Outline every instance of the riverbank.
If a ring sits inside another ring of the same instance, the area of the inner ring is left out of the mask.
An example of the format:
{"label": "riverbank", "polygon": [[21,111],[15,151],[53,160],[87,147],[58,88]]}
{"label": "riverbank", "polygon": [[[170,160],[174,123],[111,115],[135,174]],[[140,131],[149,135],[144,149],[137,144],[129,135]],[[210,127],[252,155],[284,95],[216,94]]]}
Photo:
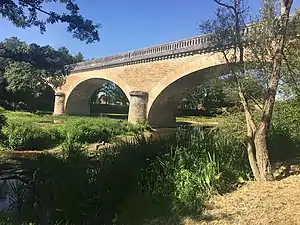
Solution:
{"label": "riverbank", "polygon": [[262,183],[254,182],[248,182],[242,187],[231,193],[220,196],[214,196],[206,203],[205,210],[203,214],[202,221],[198,221],[190,219],[185,221],[184,225],[249,225],[247,224],[256,225],[266,225],[270,224],[275,225],[300,225],[300,175],[294,175],[278,181]]}

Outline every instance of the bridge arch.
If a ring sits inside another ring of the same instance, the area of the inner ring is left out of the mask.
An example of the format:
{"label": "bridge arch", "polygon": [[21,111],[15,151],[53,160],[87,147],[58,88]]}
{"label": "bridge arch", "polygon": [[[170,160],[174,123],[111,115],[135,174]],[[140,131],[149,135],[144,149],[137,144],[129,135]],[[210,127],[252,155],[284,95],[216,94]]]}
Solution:
{"label": "bridge arch", "polygon": [[90,99],[93,93],[100,87],[106,83],[111,82],[117,85],[124,93],[129,100],[129,95],[130,89],[128,85],[123,80],[118,78],[117,73],[110,77],[110,74],[106,74],[101,71],[89,71],[89,73],[81,72],[83,73],[75,73],[68,76],[65,84],[61,88],[56,90],[56,94],[59,98],[63,98],[62,113],[58,112],[58,113],[54,112],[54,114],[61,114],[63,113],[73,115],[90,115]]}
{"label": "bridge arch", "polygon": [[206,81],[228,73],[230,72],[230,66],[222,61],[220,56],[211,54],[207,56],[206,61],[192,61],[181,66],[173,71],[161,80],[155,87],[150,90],[149,95],[147,114],[148,121],[151,126],[156,127],[165,127],[174,126],[176,118],[175,117],[176,108],[180,102],[183,98],[186,90],[193,88],[205,82]]}

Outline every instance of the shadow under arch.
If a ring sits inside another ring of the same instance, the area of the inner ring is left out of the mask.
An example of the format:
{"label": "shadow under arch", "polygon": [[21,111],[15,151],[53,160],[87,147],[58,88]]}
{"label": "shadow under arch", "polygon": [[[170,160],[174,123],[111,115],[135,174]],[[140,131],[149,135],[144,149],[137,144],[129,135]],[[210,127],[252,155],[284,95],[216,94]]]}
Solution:
{"label": "shadow under arch", "polygon": [[175,114],[177,106],[184,97],[185,91],[189,89],[194,88],[211,79],[230,73],[230,65],[226,64],[222,64],[213,66],[201,69],[187,74],[174,81],[171,82],[163,88],[161,86],[162,91],[157,91],[161,87],[156,87],[156,90],[157,94],[151,99],[149,99],[148,106],[149,104],[148,113],[148,121],[150,126],[159,128],[160,127],[172,127],[176,125],[176,119]]}
{"label": "shadow under arch", "polygon": [[83,80],[74,87],[66,98],[65,103],[65,113],[71,115],[84,115],[88,116],[91,114],[90,111],[90,99],[93,93],[100,87],[105,84],[109,82],[113,83],[119,87],[129,100],[129,94],[123,90],[121,86],[112,81],[102,78],[88,78],[90,79]]}
{"label": "shadow under arch", "polygon": [[37,105],[37,110],[49,112],[52,112],[54,108],[55,96],[55,92],[54,88],[50,85],[46,85],[46,86],[39,96],[35,99],[35,105]]}

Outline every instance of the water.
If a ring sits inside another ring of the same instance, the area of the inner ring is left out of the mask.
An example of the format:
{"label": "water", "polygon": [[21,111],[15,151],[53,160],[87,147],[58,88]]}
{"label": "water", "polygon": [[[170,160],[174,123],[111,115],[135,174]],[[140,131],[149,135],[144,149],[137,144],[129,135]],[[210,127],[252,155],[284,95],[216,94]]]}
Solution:
{"label": "water", "polygon": [[10,200],[10,196],[12,192],[12,186],[15,186],[19,181],[16,179],[12,179],[8,180],[0,180],[0,212],[6,212],[10,211],[10,205],[11,201]]}

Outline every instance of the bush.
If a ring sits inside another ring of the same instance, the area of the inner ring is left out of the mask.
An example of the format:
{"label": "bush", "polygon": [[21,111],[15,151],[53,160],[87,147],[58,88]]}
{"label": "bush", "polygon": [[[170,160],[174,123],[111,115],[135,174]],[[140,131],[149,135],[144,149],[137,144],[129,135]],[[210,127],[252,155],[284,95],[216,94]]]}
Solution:
{"label": "bush", "polygon": [[4,133],[5,137],[4,146],[11,149],[16,150],[39,150],[51,148],[56,146],[62,142],[63,138],[58,130],[53,128],[43,128],[36,124],[31,122],[19,121],[10,121],[4,129]]}
{"label": "bush", "polygon": [[62,157],[57,157],[49,155],[43,155],[36,159],[28,162],[26,175],[30,180],[27,185],[22,185],[14,191],[13,196],[14,201],[12,205],[14,210],[23,209],[17,212],[24,222],[34,221],[38,221],[41,214],[41,209],[47,209],[51,213],[50,224],[54,224],[57,221],[70,221],[70,224],[112,224],[111,221],[115,213],[119,214],[124,203],[134,192],[137,196],[137,177],[141,170],[149,165],[149,159],[153,159],[153,156],[157,154],[157,150],[161,149],[165,145],[160,145],[160,141],[148,143],[145,139],[138,139],[139,144],[121,143],[115,147],[102,150],[91,158],[83,152],[73,148],[69,144],[66,148],[67,153]]}
{"label": "bush", "polygon": [[[300,104],[295,100],[288,101],[276,102],[269,132],[268,137],[269,152],[271,161],[285,160],[295,155],[296,154],[300,154],[300,125]],[[244,113],[240,112],[225,116],[223,118],[218,126],[220,133],[230,139],[234,139],[242,143],[246,143],[246,129]],[[257,122],[259,118],[258,114],[254,114],[254,118]]]}
{"label": "bush", "polygon": [[111,138],[111,134],[106,126],[102,123],[98,123],[94,121],[85,120],[81,119],[83,120],[70,121],[66,124],[64,128],[64,132],[63,132],[66,138],[79,143],[91,143],[100,142],[102,141],[107,142]]}
{"label": "bush", "polygon": [[86,119],[82,118],[77,120],[68,121],[63,130],[64,135],[69,139],[79,143],[86,143],[105,142],[109,142],[113,139],[120,135],[136,134],[137,133],[144,129],[137,126],[134,126],[122,121],[117,121],[109,119],[98,119],[100,118],[94,119],[90,118]]}
{"label": "bush", "polygon": [[0,141],[3,141],[4,136],[2,132],[3,125],[4,127],[6,124],[6,117],[1,113],[5,111],[1,106],[0,108]]}
{"label": "bush", "polygon": [[168,196],[172,199],[173,208],[179,212],[196,212],[201,210],[203,201],[215,191],[222,192],[227,191],[232,188],[232,184],[237,182],[239,177],[250,178],[250,171],[248,164],[246,153],[243,148],[239,143],[224,138],[218,137],[206,131],[180,131],[177,135],[176,140],[171,141],[167,151],[156,158],[151,165],[143,175],[141,181],[141,186],[146,193],[159,197]]}
{"label": "bush", "polygon": [[269,143],[271,151],[273,160],[284,160],[300,154],[300,105],[297,101],[293,100],[291,101],[281,102],[277,102],[275,108],[271,126],[269,137]]}
{"label": "bush", "polygon": [[[186,210],[192,211],[200,210],[203,202],[213,191],[225,191],[237,180],[238,176],[246,177],[249,171],[245,157],[238,145],[225,139],[215,139],[214,135],[195,130],[193,131],[182,131],[166,139],[148,141],[142,137],[137,138],[134,143],[120,143],[113,147],[102,150],[92,157],[88,155],[83,151],[76,151],[76,146],[72,146],[72,142],[65,145],[66,154],[62,158],[49,155],[43,155],[35,160],[26,162],[26,177],[29,178],[28,184],[21,185],[13,190],[13,208],[17,210],[18,218],[25,222],[38,221],[43,214],[40,210],[47,210],[52,225],[57,221],[68,221],[72,224],[111,224],[115,214],[120,215],[117,224],[142,224],[146,218],[150,219],[170,213],[176,214]],[[133,223],[133,219],[141,219]]]}

